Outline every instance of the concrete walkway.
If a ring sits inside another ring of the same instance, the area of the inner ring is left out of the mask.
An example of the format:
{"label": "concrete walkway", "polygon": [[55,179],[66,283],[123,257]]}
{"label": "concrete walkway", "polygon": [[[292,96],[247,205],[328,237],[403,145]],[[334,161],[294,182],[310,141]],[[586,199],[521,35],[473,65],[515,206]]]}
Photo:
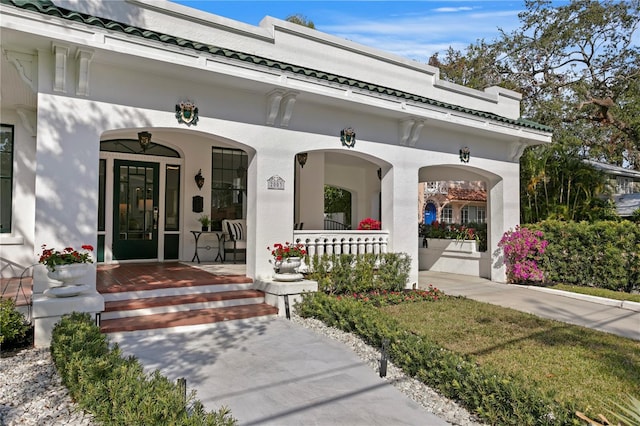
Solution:
{"label": "concrete walkway", "polygon": [[447,294],[455,296],[464,296],[471,299],[510,308],[542,317],[582,326],[633,339],[640,340],[640,303],[614,301],[607,299],[538,287],[495,283],[485,279],[471,276],[425,271],[421,271],[419,277],[419,288],[426,288],[430,284]]}
{"label": "concrete walkway", "polygon": [[285,319],[271,318],[238,320],[197,327],[141,331],[110,334],[111,342],[118,342],[125,354],[136,356],[149,371],[157,369],[171,380],[186,377],[188,390],[197,390],[197,396],[209,411],[226,404],[241,425],[351,425],[447,425],[448,423],[425,410],[394,387],[361,361],[353,351],[341,343],[332,340]]}

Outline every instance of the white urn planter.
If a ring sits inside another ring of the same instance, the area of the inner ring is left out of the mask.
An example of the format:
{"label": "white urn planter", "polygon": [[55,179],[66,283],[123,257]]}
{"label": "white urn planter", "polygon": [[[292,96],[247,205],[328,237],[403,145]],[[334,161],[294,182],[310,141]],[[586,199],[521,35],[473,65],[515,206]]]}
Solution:
{"label": "white urn planter", "polygon": [[301,265],[301,258],[297,257],[289,257],[291,258],[286,258],[280,261],[275,261],[275,267],[274,280],[279,281],[300,281],[305,277],[297,271]]}
{"label": "white urn planter", "polygon": [[79,283],[80,279],[85,276],[88,270],[88,264],[84,263],[74,263],[76,264],[56,265],[54,270],[48,268],[47,275],[50,279],[62,282],[61,285],[52,287],[44,291],[44,294],[50,297],[69,297],[76,296],[88,290],[89,286],[88,285]]}

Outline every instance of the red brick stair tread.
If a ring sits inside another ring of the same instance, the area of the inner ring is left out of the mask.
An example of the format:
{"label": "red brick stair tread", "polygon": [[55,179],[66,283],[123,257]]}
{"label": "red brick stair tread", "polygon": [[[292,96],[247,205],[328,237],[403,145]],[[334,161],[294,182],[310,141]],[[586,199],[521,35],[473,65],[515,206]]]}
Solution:
{"label": "red brick stair tread", "polygon": [[151,315],[105,320],[101,321],[100,329],[104,333],[162,328],[212,323],[230,320],[241,319],[269,315],[277,315],[278,309],[265,303],[259,304],[243,305],[223,308],[215,308],[169,313],[155,314]]}
{"label": "red brick stair tread", "polygon": [[152,290],[181,287],[236,284],[253,283],[252,279],[244,275],[220,275],[220,276],[204,273],[206,275],[190,279],[160,279],[152,277],[141,276],[134,279],[128,280],[121,282],[105,279],[99,280],[98,292],[102,294],[136,291]]}
{"label": "red brick stair tread", "polygon": [[132,299],[112,301],[105,302],[105,307],[104,312],[108,312],[150,308],[164,306],[171,306],[184,304],[199,303],[207,302],[249,298],[264,297],[264,292],[257,290],[233,290],[231,291],[215,292],[195,294],[176,295],[137,299]]}

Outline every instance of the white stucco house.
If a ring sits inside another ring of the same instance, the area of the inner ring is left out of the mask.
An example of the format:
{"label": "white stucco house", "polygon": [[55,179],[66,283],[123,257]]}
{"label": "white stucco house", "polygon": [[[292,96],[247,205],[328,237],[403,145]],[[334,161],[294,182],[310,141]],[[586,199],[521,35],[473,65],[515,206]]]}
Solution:
{"label": "white stucco house", "polygon": [[[246,275],[257,279],[272,274],[267,245],[296,239],[307,241],[323,234],[323,185],[344,188],[352,193],[352,230],[363,218],[381,219],[386,251],[405,252],[414,259],[409,281],[418,281],[416,195],[419,182],[458,180],[483,181],[487,194],[486,219],[489,231],[488,279],[506,281],[501,258],[494,254],[503,232],[519,223],[519,158],[525,146],[551,142],[551,129],[520,117],[520,94],[496,86],[479,91],[442,81],[436,68],[271,17],[253,26],[160,0],[74,1],[0,0],[2,94],[1,101],[2,137],[0,183],[0,256],[2,277],[15,277],[36,261],[41,245],[58,248],[91,244],[100,263],[192,260],[199,216],[206,214],[215,220],[245,219]],[[47,280],[34,268],[34,293],[42,292]],[[87,282],[95,292],[95,277]],[[304,230],[293,230],[301,222]]]}

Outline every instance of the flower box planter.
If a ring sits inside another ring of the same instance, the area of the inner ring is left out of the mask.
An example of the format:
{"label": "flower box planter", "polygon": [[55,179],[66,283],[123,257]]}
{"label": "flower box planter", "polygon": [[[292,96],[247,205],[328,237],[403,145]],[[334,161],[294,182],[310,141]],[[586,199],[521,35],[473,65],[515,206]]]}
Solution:
{"label": "flower box planter", "polygon": [[474,240],[436,239],[427,238],[427,247],[423,247],[422,240],[420,238],[419,259],[419,270],[426,270],[490,278],[491,259],[488,252],[478,252],[478,243]]}

